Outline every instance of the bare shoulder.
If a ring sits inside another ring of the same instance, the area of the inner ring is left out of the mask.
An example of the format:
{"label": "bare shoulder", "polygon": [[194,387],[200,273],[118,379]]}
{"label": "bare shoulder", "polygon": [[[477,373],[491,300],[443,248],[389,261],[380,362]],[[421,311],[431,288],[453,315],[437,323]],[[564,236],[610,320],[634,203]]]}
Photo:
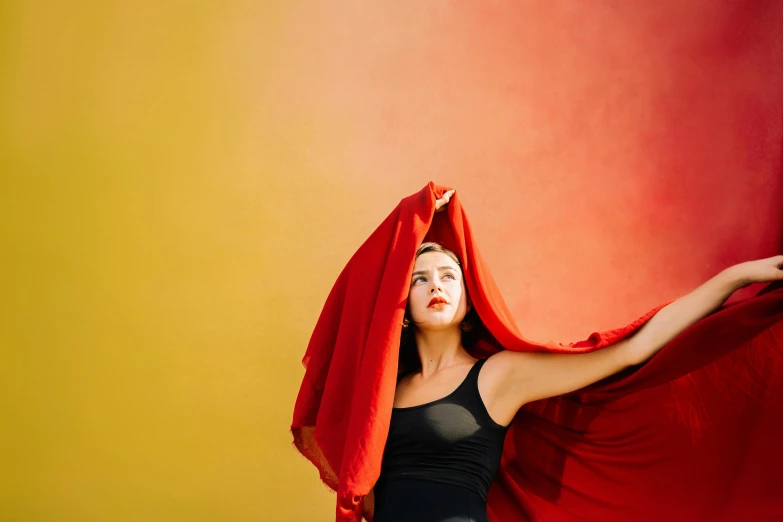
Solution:
{"label": "bare shoulder", "polygon": [[497,423],[506,426],[511,422],[519,409],[524,403],[519,394],[509,393],[513,385],[513,377],[519,373],[515,370],[525,358],[525,353],[504,350],[488,357],[481,370],[478,380],[479,392],[490,416]]}
{"label": "bare shoulder", "polygon": [[525,368],[529,368],[530,363],[534,359],[533,354],[526,352],[517,352],[509,350],[503,350],[488,357],[482,372],[489,376],[487,380],[492,382],[492,387],[499,390],[517,380],[520,372]]}
{"label": "bare shoulder", "polygon": [[508,376],[510,367],[517,363],[518,358],[514,357],[520,353],[504,350],[488,357],[482,368],[481,376],[488,376],[485,380],[489,386],[494,388],[499,387]]}
{"label": "bare shoulder", "polygon": [[535,358],[533,354],[528,352],[517,352],[509,350],[503,350],[488,357],[481,374],[486,374],[487,387],[497,392],[502,392],[505,388],[518,384],[521,372],[532,369],[531,363]]}
{"label": "bare shoulder", "polygon": [[552,354],[544,352],[521,352],[505,350],[489,356],[479,377],[478,387],[490,416],[502,425],[508,425],[521,407],[528,403],[566,390],[551,389],[546,383],[556,380],[558,362],[569,356]]}

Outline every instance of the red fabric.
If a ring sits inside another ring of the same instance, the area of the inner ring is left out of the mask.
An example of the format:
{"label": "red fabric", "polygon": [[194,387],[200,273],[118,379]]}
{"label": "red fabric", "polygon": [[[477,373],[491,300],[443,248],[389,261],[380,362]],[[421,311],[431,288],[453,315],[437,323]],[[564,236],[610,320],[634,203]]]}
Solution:
{"label": "red fabric", "polygon": [[[518,412],[507,435],[499,472],[488,494],[490,521],[710,521],[783,520],[783,356],[783,286],[771,285],[751,299],[725,306],[687,329],[643,365],[622,372],[577,392],[528,404]],[[331,290],[302,360],[306,370],[295,405],[291,429],[295,446],[317,466],[325,483],[337,491],[336,521],[359,521],[362,514],[362,497],[370,491],[378,477],[393,404],[401,327],[415,252],[422,241],[436,241],[453,250],[461,259],[468,291],[477,312],[490,332],[470,352],[482,358],[502,349],[581,353],[603,348],[630,335],[668,302],[660,305],[625,327],[597,333],[578,343],[536,343],[519,333],[476,245],[456,192],[444,212],[434,214],[435,200],[450,188],[429,183],[423,190],[403,200],[351,258]]]}

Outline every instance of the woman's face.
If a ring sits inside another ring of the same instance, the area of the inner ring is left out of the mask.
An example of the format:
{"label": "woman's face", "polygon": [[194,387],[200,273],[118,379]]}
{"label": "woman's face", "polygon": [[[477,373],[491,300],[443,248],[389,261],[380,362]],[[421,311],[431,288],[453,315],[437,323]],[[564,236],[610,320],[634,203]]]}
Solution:
{"label": "woman's face", "polygon": [[[418,256],[415,262],[411,282],[408,300],[409,313],[412,321],[419,330],[442,330],[459,326],[467,312],[468,308],[462,273],[456,262],[449,255],[439,252],[428,252]],[[431,304],[433,299],[443,301],[437,304]]]}

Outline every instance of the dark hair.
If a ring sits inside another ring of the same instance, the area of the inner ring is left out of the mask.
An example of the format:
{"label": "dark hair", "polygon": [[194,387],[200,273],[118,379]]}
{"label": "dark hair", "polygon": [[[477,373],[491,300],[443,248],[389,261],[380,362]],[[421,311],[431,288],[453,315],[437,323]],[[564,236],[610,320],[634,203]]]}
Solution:
{"label": "dark hair", "polygon": [[[413,327],[410,318],[409,305],[406,301],[406,307],[400,341],[400,346],[398,366],[398,374],[421,370],[421,365],[413,333]],[[473,305],[471,306],[461,324],[462,334],[462,344],[466,349],[475,343],[484,327]],[[459,267],[464,279],[464,271],[457,255],[450,250],[435,242],[425,242],[416,250],[415,259],[423,254],[431,252],[439,252],[447,255],[454,260]],[[465,291],[467,296],[467,285]]]}

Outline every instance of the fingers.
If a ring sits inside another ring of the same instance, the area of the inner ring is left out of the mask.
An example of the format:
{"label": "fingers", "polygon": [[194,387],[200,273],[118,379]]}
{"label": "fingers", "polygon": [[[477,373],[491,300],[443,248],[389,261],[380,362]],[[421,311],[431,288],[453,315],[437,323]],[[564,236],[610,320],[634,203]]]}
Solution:
{"label": "fingers", "polygon": [[450,199],[455,192],[454,188],[452,190],[445,192],[442,197],[436,200],[436,212],[443,210],[445,206],[450,200]]}
{"label": "fingers", "polygon": [[444,204],[448,203],[453,194],[454,194],[455,190],[452,189],[452,190],[445,192],[442,196],[438,201],[443,203]]}

